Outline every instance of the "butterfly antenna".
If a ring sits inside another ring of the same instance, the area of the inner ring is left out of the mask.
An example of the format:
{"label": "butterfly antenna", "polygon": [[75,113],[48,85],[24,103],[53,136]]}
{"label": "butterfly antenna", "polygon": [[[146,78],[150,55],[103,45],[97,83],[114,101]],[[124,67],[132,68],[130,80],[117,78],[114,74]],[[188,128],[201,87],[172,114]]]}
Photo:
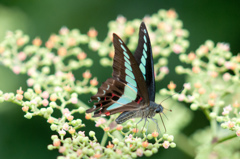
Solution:
{"label": "butterfly antenna", "polygon": [[169,110],[167,111],[173,112],[171,111],[173,110],[164,108],[164,110]]}
{"label": "butterfly antenna", "polygon": [[166,128],[161,115],[159,112],[160,117],[164,127],[165,131],[166,134]]}
{"label": "butterfly antenna", "polygon": [[[164,102],[164,101],[177,94],[182,92],[184,90],[184,86],[180,91],[177,92],[170,96],[169,96],[163,100],[160,104]],[[171,111],[171,110],[170,109],[170,111]]]}
{"label": "butterfly antenna", "polygon": [[168,119],[165,113],[163,112],[162,112],[166,118],[168,121]]}

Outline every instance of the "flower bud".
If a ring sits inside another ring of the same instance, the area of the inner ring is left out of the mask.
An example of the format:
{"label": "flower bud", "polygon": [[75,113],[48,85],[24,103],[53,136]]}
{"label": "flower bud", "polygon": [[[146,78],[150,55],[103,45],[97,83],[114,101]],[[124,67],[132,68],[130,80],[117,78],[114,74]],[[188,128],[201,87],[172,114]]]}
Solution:
{"label": "flower bud", "polygon": [[168,134],[164,134],[163,137],[163,139],[167,139],[169,135]]}
{"label": "flower bud", "polygon": [[170,143],[171,142],[174,140],[174,136],[173,135],[169,135],[167,139]]}
{"label": "flower bud", "polygon": [[198,109],[198,105],[194,103],[193,102],[190,106],[191,109],[195,111],[196,110]]}
{"label": "flower bud", "polygon": [[152,134],[148,134],[147,137],[148,140],[151,140],[153,138]]}
{"label": "flower bud", "polygon": [[147,150],[143,153],[148,157],[150,157],[152,155],[152,151],[148,150]]}
{"label": "flower bud", "polygon": [[50,107],[48,107],[46,111],[48,114],[52,114],[53,113],[53,109]]}
{"label": "flower bud", "polygon": [[123,142],[119,142],[118,144],[120,147],[124,147],[125,145]]}
{"label": "flower bud", "polygon": [[115,144],[118,144],[119,142],[119,141],[116,137],[115,140],[114,138],[112,142]]}
{"label": "flower bud", "polygon": [[211,112],[210,115],[211,118],[213,119],[217,117],[217,114],[215,112]]}
{"label": "flower bud", "polygon": [[227,129],[228,127],[228,125],[226,123],[222,123],[221,126],[222,128]]}
{"label": "flower bud", "polygon": [[183,67],[179,65],[178,67],[177,65],[175,69],[176,73],[180,74],[184,73],[184,68]]}
{"label": "flower bud", "polygon": [[50,102],[49,106],[53,108],[55,108],[57,106],[56,102]]}
{"label": "flower bud", "polygon": [[80,114],[85,113],[85,108],[81,107],[79,107],[78,111],[79,109],[79,113],[82,113]]}
{"label": "flower bud", "polygon": [[55,124],[51,124],[50,129],[51,127],[52,132],[53,131],[57,130],[58,126]]}
{"label": "flower bud", "polygon": [[163,147],[166,149],[168,149],[169,145],[170,147],[169,141],[164,141],[163,143]]}
{"label": "flower bud", "polygon": [[32,114],[30,113],[28,113],[24,115],[25,118],[30,119],[32,118]]}
{"label": "flower bud", "polygon": [[94,137],[95,136],[95,132],[94,131],[90,131],[89,134],[90,137]]}
{"label": "flower bud", "polygon": [[88,137],[84,137],[82,140],[83,142],[87,143],[89,139]]}
{"label": "flower bud", "polygon": [[132,153],[131,156],[133,158],[137,158],[137,154],[136,153]]}
{"label": "flower bud", "polygon": [[170,145],[171,148],[175,148],[176,146],[176,145],[173,141]]}
{"label": "flower bud", "polygon": [[153,153],[157,153],[158,151],[159,150],[155,147],[153,147],[152,150]]}
{"label": "flower bud", "polygon": [[54,148],[54,146],[52,145],[48,145],[48,147],[46,147],[50,150],[53,150]]}

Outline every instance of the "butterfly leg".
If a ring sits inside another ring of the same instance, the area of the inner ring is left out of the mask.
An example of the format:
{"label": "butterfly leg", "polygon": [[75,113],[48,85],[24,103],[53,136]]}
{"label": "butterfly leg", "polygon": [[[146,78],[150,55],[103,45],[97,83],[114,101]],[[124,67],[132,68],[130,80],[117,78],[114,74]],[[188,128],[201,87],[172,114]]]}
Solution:
{"label": "butterfly leg", "polygon": [[150,122],[147,120],[148,122],[147,128],[145,134],[146,136],[147,134],[148,127]]}
{"label": "butterfly leg", "polygon": [[[149,122],[146,117],[145,120],[143,127],[141,131],[143,131],[144,126],[145,128],[146,122]],[[146,130],[146,132],[147,132],[147,131]]]}
{"label": "butterfly leg", "polygon": [[152,120],[157,126],[158,133],[160,134],[160,129],[158,125],[157,119],[151,118]]}
{"label": "butterfly leg", "polygon": [[143,119],[142,117],[136,124],[136,129],[137,131],[137,126]]}

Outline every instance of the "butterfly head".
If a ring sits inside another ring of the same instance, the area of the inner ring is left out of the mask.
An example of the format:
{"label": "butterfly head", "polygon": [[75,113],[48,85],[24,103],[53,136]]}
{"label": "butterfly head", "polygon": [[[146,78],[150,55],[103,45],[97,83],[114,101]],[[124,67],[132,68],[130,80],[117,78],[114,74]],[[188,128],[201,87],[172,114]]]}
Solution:
{"label": "butterfly head", "polygon": [[157,105],[157,108],[155,109],[155,113],[159,113],[163,112],[163,108],[161,104]]}
{"label": "butterfly head", "polygon": [[154,102],[150,101],[150,107],[152,112],[154,112],[154,113],[153,117],[155,114],[156,113],[163,113],[164,107],[160,104],[158,104]]}

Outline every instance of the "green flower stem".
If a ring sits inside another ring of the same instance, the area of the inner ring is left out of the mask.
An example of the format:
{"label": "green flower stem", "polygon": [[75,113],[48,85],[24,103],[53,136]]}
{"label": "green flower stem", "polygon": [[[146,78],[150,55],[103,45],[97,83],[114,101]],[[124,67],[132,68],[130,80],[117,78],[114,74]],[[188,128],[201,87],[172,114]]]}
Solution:
{"label": "green flower stem", "polygon": [[119,131],[114,131],[112,134],[113,136],[120,140],[123,140],[123,137]]}
{"label": "green flower stem", "polygon": [[22,106],[22,102],[14,100],[10,100],[8,101],[16,104]]}
{"label": "green flower stem", "polygon": [[210,114],[210,111],[207,109],[202,109],[205,115],[210,122],[211,118],[209,114]]}
{"label": "green flower stem", "polygon": [[210,123],[212,132],[212,136],[213,138],[216,137],[217,133],[217,121],[215,119],[211,119]]}
{"label": "green flower stem", "polygon": [[233,138],[236,138],[238,136],[235,134],[231,134],[231,135],[221,138],[216,142],[213,144],[214,146],[218,144],[223,143],[225,141],[229,140]]}
{"label": "green flower stem", "polygon": [[107,132],[104,132],[103,138],[102,138],[101,142],[101,146],[103,146],[104,147],[106,143],[108,136]]}
{"label": "green flower stem", "polygon": [[185,153],[191,157],[194,158],[196,154],[195,155],[195,150],[193,146],[192,146],[188,143],[188,139],[187,136],[181,133],[180,133],[176,135],[175,134],[174,140],[177,145],[177,149],[178,148]]}
{"label": "green flower stem", "polygon": [[[104,132],[104,134],[101,142],[101,146],[105,146],[108,136],[110,136],[113,140],[114,137],[109,134],[108,132]],[[113,117],[111,117],[106,124],[106,125],[110,125],[110,123],[114,121],[115,118]],[[115,132],[119,135],[114,136],[117,137],[118,139],[122,139],[122,137],[120,133],[116,131]],[[119,137],[121,138],[118,138]]]}
{"label": "green flower stem", "polygon": [[[217,123],[216,119],[212,118],[211,117],[210,123],[212,131],[212,136],[213,138],[216,137],[217,133]],[[217,115],[219,111],[219,106],[215,106],[213,109],[213,113],[214,111]]]}
{"label": "green flower stem", "polygon": [[85,104],[85,103],[80,100],[79,99],[77,105],[82,107],[86,109],[87,109],[91,108]]}

